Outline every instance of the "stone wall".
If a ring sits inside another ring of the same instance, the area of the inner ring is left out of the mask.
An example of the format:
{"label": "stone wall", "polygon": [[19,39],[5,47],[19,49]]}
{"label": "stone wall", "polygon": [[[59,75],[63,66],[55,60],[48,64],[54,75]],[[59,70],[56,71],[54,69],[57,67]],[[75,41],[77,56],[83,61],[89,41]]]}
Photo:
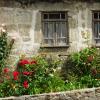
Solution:
{"label": "stone wall", "polygon": [[[69,36],[69,47],[64,48],[58,47],[60,48],[42,48],[42,52],[59,55],[66,55],[76,51],[78,51],[84,47],[90,46],[94,44],[92,30],[92,10],[100,10],[100,3],[94,3],[82,2],[64,3],[50,3],[40,2],[33,4],[30,6],[23,8],[22,7],[20,4],[16,3],[12,0],[9,0],[9,2],[6,0],[0,0],[0,24],[4,23],[7,27],[9,37],[12,38],[16,38],[15,40],[15,44],[12,51],[11,57],[13,57],[12,62],[13,62],[20,57],[18,56],[25,53],[27,56],[31,56],[37,53],[41,45],[43,33],[42,32],[41,13],[41,11],[68,11],[68,18]],[[89,36],[88,40],[84,38],[88,36]],[[84,36],[82,35],[85,34]]]}
{"label": "stone wall", "polygon": [[33,95],[29,96],[29,95],[17,97],[12,97],[4,98],[0,98],[0,100],[100,100],[100,88],[93,88],[89,89],[75,90],[70,91],[55,93],[48,93],[37,95]]}

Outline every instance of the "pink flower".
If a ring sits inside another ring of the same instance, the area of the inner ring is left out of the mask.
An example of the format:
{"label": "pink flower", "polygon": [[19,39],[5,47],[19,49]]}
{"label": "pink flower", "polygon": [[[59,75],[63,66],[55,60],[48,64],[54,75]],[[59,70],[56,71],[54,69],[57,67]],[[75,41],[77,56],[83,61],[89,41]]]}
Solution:
{"label": "pink flower", "polygon": [[28,81],[27,80],[23,82],[23,84],[24,88],[28,88]]}
{"label": "pink flower", "polygon": [[3,72],[4,70],[4,73],[8,73],[9,71],[9,69],[8,68],[4,68]]}

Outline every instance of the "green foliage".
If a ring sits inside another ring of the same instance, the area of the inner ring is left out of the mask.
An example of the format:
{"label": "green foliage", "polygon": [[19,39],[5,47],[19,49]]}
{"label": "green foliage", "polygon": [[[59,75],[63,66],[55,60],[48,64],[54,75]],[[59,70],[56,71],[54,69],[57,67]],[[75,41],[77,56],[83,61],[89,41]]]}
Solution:
{"label": "green foliage", "polygon": [[[14,95],[18,95],[19,97],[19,95],[34,94],[48,92],[52,92],[61,91],[65,89],[65,83],[59,76],[56,72],[57,66],[59,65],[58,61],[50,61],[49,63],[47,59],[46,61],[46,59],[39,56],[37,57],[35,57],[29,60],[27,59],[20,59],[18,63],[18,65],[16,71],[12,72],[13,73],[6,71],[5,70],[5,74],[9,75],[10,77],[10,79],[7,78],[7,76],[5,76],[5,79],[1,84],[0,88],[1,92],[0,96],[2,97]],[[8,91],[6,94],[5,91],[8,90]]]}
{"label": "green foliage", "polygon": [[5,32],[1,31],[0,36],[0,73],[3,67],[5,67],[6,63],[6,60],[10,53],[12,46],[14,42],[14,40],[8,41],[7,34],[7,32]]}
{"label": "green foliage", "polygon": [[92,69],[94,69],[98,70],[100,67],[100,51],[98,49],[94,48],[86,48],[77,53],[72,54],[67,61],[67,65],[69,65],[69,68],[72,70],[70,71],[74,71],[72,72],[79,76],[82,77],[80,76],[89,75],[91,73]]}
{"label": "green foliage", "polygon": [[100,85],[100,80],[98,79],[93,78],[91,75],[86,75],[80,78],[81,85],[82,83],[84,87],[89,87],[90,88],[95,87],[99,87]]}
{"label": "green foliage", "polygon": [[70,86],[70,82],[72,85],[73,83],[76,89],[76,83],[79,83],[81,88],[91,87],[95,87],[100,86],[100,81],[99,83],[100,75],[100,50],[96,48],[86,48],[80,51],[81,52],[74,53],[68,57],[67,61],[66,62],[65,66],[62,71],[62,73],[64,77],[64,79],[68,81],[69,83],[68,82],[67,86]]}
{"label": "green foliage", "polygon": [[[68,72],[67,79],[65,75],[63,79],[61,78],[58,72],[58,68],[61,64],[61,61],[59,60],[54,60],[51,58],[48,59],[44,57],[39,56],[27,59],[25,58],[21,58],[18,63],[17,65],[17,69],[15,71],[11,72],[10,72],[9,68],[3,68],[4,80],[2,82],[1,80],[0,89],[0,97],[12,96],[28,95],[44,93],[53,92],[63,91],[77,89],[84,88],[99,87],[100,85],[100,73],[99,60],[100,62],[99,56],[100,58],[98,50],[95,48],[87,48],[77,53],[75,53],[69,56],[67,63],[67,68]],[[5,91],[8,90],[7,92]],[[66,80],[63,80],[64,79]]]}

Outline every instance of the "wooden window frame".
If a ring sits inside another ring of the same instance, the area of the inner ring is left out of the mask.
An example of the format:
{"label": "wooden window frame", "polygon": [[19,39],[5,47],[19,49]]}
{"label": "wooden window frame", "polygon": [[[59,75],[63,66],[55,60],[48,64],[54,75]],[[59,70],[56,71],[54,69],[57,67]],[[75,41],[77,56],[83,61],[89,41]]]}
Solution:
{"label": "wooden window frame", "polygon": [[[98,25],[100,24],[98,24],[97,27],[99,27],[97,33],[95,33],[95,26],[94,25],[97,21],[97,23],[100,23],[100,18],[99,14],[100,14],[100,10],[93,10],[92,13],[92,26],[93,36],[93,40],[94,40],[97,47],[100,47],[100,42],[99,43],[97,43],[99,39],[99,42],[100,40],[100,27]],[[98,18],[94,18],[94,14],[96,13],[99,13],[98,16]],[[95,36],[96,35],[98,36]]]}
{"label": "wooden window frame", "polygon": [[[69,47],[69,38],[68,25],[68,11],[41,11],[41,15],[42,27],[42,33],[44,34],[44,30],[43,32],[44,28],[44,26],[43,28],[44,24],[43,26],[44,22],[65,22],[66,24],[66,34],[65,32],[66,36],[66,42],[67,40],[66,45],[44,45],[44,43],[42,42],[41,48],[42,47],[50,47],[50,48],[54,47],[52,48],[57,47]],[[58,13],[59,14],[64,13],[65,15],[65,19],[61,19],[61,15],[60,14],[60,19],[44,19],[43,16],[45,14],[49,14],[47,15],[52,14],[54,13],[54,14]],[[44,36],[43,37],[43,41],[44,41]],[[54,38],[55,40],[56,41],[56,37]],[[60,37],[59,36],[59,38],[60,38]],[[57,43],[58,42],[56,42],[56,43]]]}

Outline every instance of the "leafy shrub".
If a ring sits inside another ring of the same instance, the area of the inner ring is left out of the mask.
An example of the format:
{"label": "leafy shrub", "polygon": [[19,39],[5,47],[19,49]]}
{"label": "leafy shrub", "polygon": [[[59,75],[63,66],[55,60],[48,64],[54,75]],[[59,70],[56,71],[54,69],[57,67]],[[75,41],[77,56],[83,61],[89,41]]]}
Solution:
{"label": "leafy shrub", "polygon": [[93,70],[96,70],[94,71],[99,70],[100,66],[100,51],[98,49],[94,48],[86,48],[84,49],[79,52],[75,53],[71,55],[70,56],[67,61],[66,67],[68,65],[71,70],[72,67],[73,73],[74,73],[81,77],[82,76],[90,74]]}
{"label": "leafy shrub", "polygon": [[68,71],[67,76],[64,76],[65,80],[62,79],[57,71],[58,67],[59,67],[61,62],[58,60],[47,59],[47,58],[39,56],[31,58],[20,58],[19,62],[18,62],[16,70],[12,72],[11,73],[9,68],[6,68],[8,67],[2,69],[4,80],[0,82],[0,97],[13,96],[11,95],[15,96],[37,94],[49,92],[63,91],[68,90],[84,88],[91,87],[96,87],[100,86],[100,80],[99,82],[100,76],[100,70],[99,64],[100,58],[98,50],[95,48],[87,48],[77,53],[75,53],[69,56],[66,67],[67,71]]}
{"label": "leafy shrub", "polygon": [[[48,92],[53,92],[60,91],[64,90],[65,87],[64,82],[59,76],[60,75],[57,75],[55,71],[56,71],[56,67],[55,65],[57,65],[53,62],[51,62],[55,64],[53,65],[55,66],[49,66],[51,65],[49,61],[49,64],[47,60],[43,58],[38,56],[39,57],[36,57],[32,59],[20,59],[18,63],[17,69],[11,73],[8,68],[7,68],[3,70],[5,74],[5,78],[3,82],[1,83],[0,90],[0,95],[1,97],[15,95],[21,95],[32,94]],[[8,90],[7,94],[6,91],[6,90]],[[9,74],[9,78],[7,77]]]}
{"label": "leafy shrub", "polygon": [[2,67],[3,69],[6,65],[6,60],[9,55],[11,51],[12,45],[13,47],[14,40],[13,39],[10,41],[8,41],[7,33],[6,30],[2,29],[0,31],[0,73],[2,71]]}
{"label": "leafy shrub", "polygon": [[64,79],[70,81],[68,82],[72,82],[72,83],[76,81],[84,85],[81,87],[87,87],[100,86],[100,82],[98,81],[100,78],[100,53],[99,49],[95,48],[86,48],[80,51],[81,52],[73,53],[73,54],[69,56],[67,60],[64,68],[62,73],[64,77]]}
{"label": "leafy shrub", "polygon": [[79,75],[83,75],[90,74],[91,69],[97,67],[95,66],[96,62],[95,58],[97,55],[96,56],[97,49],[95,48],[87,48],[82,50],[78,53],[74,53],[72,56],[71,55],[72,61],[75,65],[76,69],[76,71]]}

